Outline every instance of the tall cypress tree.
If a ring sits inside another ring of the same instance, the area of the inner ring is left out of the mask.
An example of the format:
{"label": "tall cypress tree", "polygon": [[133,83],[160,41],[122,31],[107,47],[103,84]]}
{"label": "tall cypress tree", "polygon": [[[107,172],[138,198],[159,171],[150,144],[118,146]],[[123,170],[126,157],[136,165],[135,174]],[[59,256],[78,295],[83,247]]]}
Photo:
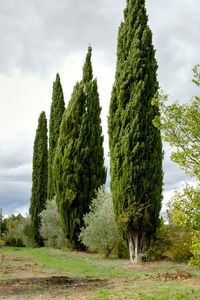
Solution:
{"label": "tall cypress tree", "polygon": [[92,49],[89,47],[85,63],[83,69],[83,78],[81,82],[76,84],[69,104],[63,116],[58,144],[56,151],[54,163],[54,181],[56,189],[56,198],[62,222],[63,228],[67,238],[74,247],[78,248],[81,246],[78,237],[80,229],[83,225],[83,215],[88,212],[91,201],[95,194],[95,192],[106,180],[106,171],[104,165],[103,140],[100,116],[101,109],[99,103],[99,97],[97,87],[97,81],[93,80],[91,60],[91,55]]}
{"label": "tall cypress tree", "polygon": [[111,172],[111,188],[113,196],[114,208],[119,227],[124,234],[128,241],[131,261],[137,261],[139,253],[146,251],[149,245],[151,238],[159,224],[159,213],[161,208],[162,194],[162,181],[163,177],[162,168],[162,146],[160,132],[153,126],[152,121],[159,112],[158,107],[151,106],[151,101],[158,88],[157,75],[157,65],[155,57],[155,52],[152,42],[152,33],[147,23],[148,21],[144,0],[127,0],[127,5],[124,11],[124,20],[119,27],[116,71],[110,106],[109,117],[109,140],[111,159],[110,174]]}
{"label": "tall cypress tree", "polygon": [[39,215],[41,211],[45,208],[45,205],[47,197],[47,187],[48,165],[48,161],[47,138],[47,121],[46,117],[45,112],[42,112],[39,117],[38,123],[38,127],[36,133],[34,144],[33,153],[33,163],[32,180],[32,184],[31,205],[30,206],[31,224],[33,236],[34,241],[37,246],[40,246],[44,243],[39,233],[40,219]]}
{"label": "tall cypress tree", "polygon": [[55,82],[53,84],[53,91],[51,107],[50,115],[49,128],[49,142],[48,163],[48,189],[47,198],[50,199],[55,195],[54,187],[53,182],[53,177],[52,173],[53,163],[54,158],[58,140],[60,128],[60,126],[65,108],[64,97],[61,83],[59,73],[58,75],[57,73]]}

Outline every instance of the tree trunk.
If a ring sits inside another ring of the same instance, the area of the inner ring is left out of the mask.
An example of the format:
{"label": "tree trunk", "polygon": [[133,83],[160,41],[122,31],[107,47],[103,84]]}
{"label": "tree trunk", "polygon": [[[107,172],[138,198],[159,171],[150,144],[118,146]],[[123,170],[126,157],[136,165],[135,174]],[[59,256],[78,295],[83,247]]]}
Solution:
{"label": "tree trunk", "polygon": [[138,261],[138,232],[136,232],[134,236],[134,240],[135,252],[134,262],[132,263],[137,263]]}
{"label": "tree trunk", "polygon": [[134,255],[135,257],[134,252],[134,248],[133,241],[131,235],[129,235],[128,240],[129,251],[130,259],[131,263],[134,263]]}
{"label": "tree trunk", "polygon": [[130,259],[131,263],[137,263],[138,261],[138,232],[137,232],[133,234],[129,234],[128,239],[129,251]]}

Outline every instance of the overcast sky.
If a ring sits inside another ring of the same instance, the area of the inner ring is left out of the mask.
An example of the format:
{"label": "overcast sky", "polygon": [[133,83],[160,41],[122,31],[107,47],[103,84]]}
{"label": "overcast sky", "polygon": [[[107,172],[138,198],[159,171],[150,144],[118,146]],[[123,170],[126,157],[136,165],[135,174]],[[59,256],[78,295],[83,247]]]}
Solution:
{"label": "overcast sky", "polygon": [[[125,0],[13,0],[0,0],[0,99],[1,103],[0,116],[0,205],[3,209],[3,215],[21,212],[28,212],[30,203],[33,143],[39,115],[44,109],[49,120],[52,91],[52,85],[58,71],[64,91],[66,106],[70,98],[75,82],[81,79],[83,65],[88,46],[92,44],[93,52],[92,61],[94,74],[98,81],[99,90],[102,109],[102,124],[105,137],[105,156],[108,152],[107,119],[111,90],[114,79],[116,59],[117,35],[119,25],[123,17],[123,10],[126,4]],[[200,10],[199,0],[147,0],[146,5],[149,18],[149,24],[153,33],[153,42],[156,49],[156,57],[159,65],[158,74],[160,85],[164,91],[170,95],[169,102],[179,99],[181,102],[189,100],[192,95],[197,95],[198,91],[191,82],[193,65],[200,63],[200,41],[199,37],[200,19],[199,20]],[[170,162],[168,150],[164,162],[164,198],[166,202],[173,189],[180,188],[180,183],[190,179],[174,164]],[[167,144],[164,149],[169,150]]]}

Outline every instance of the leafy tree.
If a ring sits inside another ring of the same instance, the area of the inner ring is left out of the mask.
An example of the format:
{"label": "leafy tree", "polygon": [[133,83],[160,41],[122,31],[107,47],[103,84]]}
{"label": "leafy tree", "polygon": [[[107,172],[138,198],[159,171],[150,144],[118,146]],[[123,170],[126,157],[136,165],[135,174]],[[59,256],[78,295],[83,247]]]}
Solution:
{"label": "leafy tree", "polygon": [[104,185],[98,189],[96,197],[92,201],[90,208],[90,212],[86,214],[83,218],[85,227],[82,228],[79,237],[83,244],[87,247],[92,251],[97,251],[104,255],[108,257],[113,249],[117,244],[119,240],[118,230],[115,221],[111,194],[105,190]]}
{"label": "leafy tree", "polygon": [[39,246],[43,244],[43,241],[39,233],[40,221],[41,223],[39,213],[44,209],[47,197],[47,189],[48,167],[48,161],[47,138],[47,121],[46,117],[45,112],[42,112],[39,117],[38,123],[38,127],[36,133],[34,144],[33,155],[33,160],[32,183],[32,188],[31,201],[30,210],[31,220],[31,224],[33,235],[33,239],[36,245]]}
{"label": "leafy tree", "polygon": [[172,217],[173,222],[182,226],[183,228],[188,229],[200,230],[200,188],[199,184],[196,188],[187,184],[186,184],[183,190],[184,191],[175,191],[175,192],[172,199],[170,200],[168,204],[170,216]]}
{"label": "leafy tree", "polygon": [[200,187],[199,182],[196,188],[186,184],[183,191],[175,191],[174,195],[168,204],[170,216],[175,224],[178,224],[184,230],[190,231],[193,234],[191,242],[189,246],[190,250],[193,255],[190,261],[191,264],[195,265],[200,267]]}
{"label": "leafy tree", "polygon": [[[161,116],[157,116],[154,121],[154,125],[161,130],[164,138],[171,146],[173,150],[171,156],[171,160],[179,165],[188,175],[197,177],[198,183],[196,188],[186,184],[182,191],[176,191],[173,197],[169,203],[170,214],[174,222],[186,229],[196,231],[192,240],[191,249],[194,256],[191,261],[195,265],[200,266],[200,212],[199,214],[200,208],[200,173],[199,169],[200,163],[200,139],[199,135],[200,125],[200,113],[199,109],[200,103],[200,98],[196,96],[192,98],[190,103],[186,104],[179,104],[178,101],[170,105],[164,105],[168,98],[168,95],[165,95],[162,91],[156,95],[152,103],[160,106],[161,110]],[[199,88],[200,84],[200,65],[196,65],[193,69],[194,74],[193,81]]]}
{"label": "leafy tree", "polygon": [[66,239],[63,232],[61,225],[61,218],[59,213],[58,212],[57,205],[55,199],[54,199],[47,201],[45,209],[40,213],[41,221],[40,234],[42,237],[46,246],[52,247],[59,248],[66,246]]}
{"label": "leafy tree", "polygon": [[185,262],[189,260],[192,256],[190,245],[191,245],[192,237],[191,231],[187,230],[183,228],[179,225],[172,223],[167,224],[162,224],[158,229],[156,233],[156,239],[152,240],[149,248],[147,254],[147,260],[159,260],[166,259],[166,257],[171,260],[177,262]]}
{"label": "leafy tree", "polygon": [[162,144],[159,130],[153,126],[152,121],[159,113],[158,106],[151,107],[151,101],[158,88],[158,84],[156,76],[157,68],[157,64],[155,58],[155,52],[152,42],[152,34],[147,22],[148,20],[146,12],[144,0],[127,0],[127,5],[124,11],[124,20],[119,27],[117,55],[117,64],[116,68],[115,81],[112,92],[109,115],[109,138],[111,161],[110,167],[111,181],[111,189],[113,197],[115,214],[120,230],[128,240],[130,256],[131,261],[138,261],[138,253],[142,253],[147,250],[151,237],[154,233],[159,225],[159,213],[161,208],[162,192],[162,181],[163,177],[162,168]]}
{"label": "leafy tree", "polygon": [[95,194],[96,189],[106,182],[106,171],[104,165],[103,140],[100,116],[101,109],[99,103],[99,97],[97,87],[97,81],[93,80],[91,60],[91,54],[92,50],[89,46],[85,64],[83,68],[83,78],[81,82],[76,84],[70,101],[62,120],[59,139],[54,161],[54,180],[56,192],[56,199],[61,216],[62,224],[66,237],[72,245],[77,248],[81,246],[78,239],[78,235],[83,224],[83,215],[88,212],[91,201]]}
{"label": "leafy tree", "polygon": [[[196,96],[192,98],[190,103],[182,105],[176,102],[169,106],[165,105],[169,95],[165,95],[162,91],[156,95],[152,102],[152,104],[158,105],[159,104],[161,112],[161,116],[157,116],[154,121],[154,125],[161,130],[165,141],[166,141],[173,147],[173,151],[171,156],[171,160],[176,163],[188,174],[192,176],[196,176],[199,181],[200,177],[200,134],[199,136],[200,128],[200,98]],[[198,65],[193,68],[194,75],[193,81],[199,88],[200,84],[200,65]]]}
{"label": "leafy tree", "polygon": [[53,163],[54,158],[58,140],[60,128],[60,126],[65,108],[64,97],[61,83],[59,73],[58,75],[57,73],[55,82],[53,84],[53,92],[52,99],[50,116],[49,129],[49,142],[48,163],[48,193],[47,197],[48,199],[52,199],[55,194],[54,190],[53,181],[53,177],[52,173]]}

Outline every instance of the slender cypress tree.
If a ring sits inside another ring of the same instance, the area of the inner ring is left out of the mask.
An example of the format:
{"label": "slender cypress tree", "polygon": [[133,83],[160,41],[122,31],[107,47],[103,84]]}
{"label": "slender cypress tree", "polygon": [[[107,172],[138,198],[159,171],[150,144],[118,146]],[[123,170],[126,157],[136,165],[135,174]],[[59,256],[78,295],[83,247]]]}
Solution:
{"label": "slender cypress tree", "polygon": [[101,109],[99,103],[99,98],[96,80],[93,80],[91,60],[91,54],[92,50],[90,46],[83,69],[83,78],[81,82],[76,84],[69,104],[63,116],[61,125],[59,138],[54,161],[54,180],[56,191],[56,198],[59,211],[61,215],[62,224],[65,234],[72,246],[76,248],[81,247],[78,237],[80,229],[83,225],[83,215],[88,212],[91,201],[95,194],[95,192],[106,180],[106,171],[104,165],[103,140],[100,116]]}
{"label": "slender cypress tree", "polygon": [[162,144],[159,130],[153,126],[152,121],[159,112],[158,107],[152,106],[151,101],[158,88],[157,75],[157,64],[155,58],[155,52],[152,42],[152,33],[147,23],[148,21],[144,0],[127,0],[127,5],[124,11],[124,20],[119,27],[116,71],[110,106],[109,117],[109,140],[111,159],[110,174],[111,172],[111,189],[113,196],[114,208],[117,221],[120,229],[128,240],[130,256],[131,261],[138,261],[138,253],[142,253],[147,250],[151,238],[159,224],[159,213],[161,208],[162,194],[162,181],[163,177],[162,166]]}
{"label": "slender cypress tree", "polygon": [[32,190],[30,210],[31,220],[31,224],[33,236],[34,241],[37,246],[40,246],[44,243],[39,233],[40,222],[40,218],[39,216],[40,212],[44,209],[47,197],[47,187],[48,165],[48,161],[47,138],[47,121],[46,117],[45,112],[42,112],[39,117],[38,123],[38,127],[36,133],[34,144],[33,155],[33,160],[32,183]]}
{"label": "slender cypress tree", "polygon": [[60,126],[65,108],[65,106],[63,92],[59,74],[58,75],[57,73],[55,82],[53,84],[53,91],[51,108],[49,126],[49,142],[48,163],[48,189],[47,198],[50,199],[55,195],[53,181],[53,177],[52,173],[53,163],[54,158],[58,140],[60,128]]}

